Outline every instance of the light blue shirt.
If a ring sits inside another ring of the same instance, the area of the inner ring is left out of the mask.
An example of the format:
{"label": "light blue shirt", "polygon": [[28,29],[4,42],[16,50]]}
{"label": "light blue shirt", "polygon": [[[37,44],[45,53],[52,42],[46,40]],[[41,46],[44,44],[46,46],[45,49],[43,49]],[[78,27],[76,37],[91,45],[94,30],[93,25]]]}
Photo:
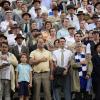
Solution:
{"label": "light blue shirt", "polygon": [[57,33],[57,39],[59,39],[59,38],[68,36],[69,34],[68,30],[64,28],[60,29]]}
{"label": "light blue shirt", "polygon": [[16,69],[16,70],[18,73],[18,82],[24,81],[29,82],[30,80],[30,73],[32,70],[31,66],[28,64],[18,64],[18,65]]}

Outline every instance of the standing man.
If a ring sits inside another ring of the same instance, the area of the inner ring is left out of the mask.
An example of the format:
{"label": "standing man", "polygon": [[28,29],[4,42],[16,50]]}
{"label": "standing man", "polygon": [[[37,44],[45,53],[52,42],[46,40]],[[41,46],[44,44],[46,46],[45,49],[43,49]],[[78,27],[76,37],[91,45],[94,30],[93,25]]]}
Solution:
{"label": "standing man", "polygon": [[37,41],[37,49],[31,52],[30,57],[30,62],[32,66],[33,64],[33,68],[34,76],[33,75],[34,79],[33,77],[34,85],[34,92],[35,90],[34,95],[34,100],[40,100],[40,92],[41,84],[42,82],[45,98],[45,100],[51,100],[50,87],[50,75],[52,79],[52,57],[50,52],[44,49],[44,41],[41,37],[41,40],[40,37]]}
{"label": "standing man", "polygon": [[14,75],[15,77],[14,71],[14,67],[12,66],[17,66],[18,62],[16,58],[12,53],[8,52],[9,48],[7,47],[9,47],[7,42],[2,42],[0,56],[0,100],[2,100],[3,95],[4,96],[4,100],[11,100],[11,93],[10,95],[11,91],[11,88],[14,92],[15,88],[15,78]]}
{"label": "standing man", "polygon": [[[62,77],[63,75],[63,77],[62,81],[61,81],[63,85],[60,86],[62,87],[56,87],[55,90],[55,94],[54,92],[55,96],[54,95],[55,99],[56,100],[61,100],[60,94],[59,91],[61,88],[63,89],[64,93],[65,100],[71,100],[71,84],[70,79],[71,81],[70,74],[70,70],[69,72],[70,68],[70,62],[72,54],[72,52],[71,51],[66,49],[65,46],[66,41],[65,38],[61,37],[60,40],[60,49],[54,51],[53,53],[54,61],[56,65],[56,67],[60,66],[59,67],[64,69],[63,73]],[[55,86],[57,85],[56,83]]]}

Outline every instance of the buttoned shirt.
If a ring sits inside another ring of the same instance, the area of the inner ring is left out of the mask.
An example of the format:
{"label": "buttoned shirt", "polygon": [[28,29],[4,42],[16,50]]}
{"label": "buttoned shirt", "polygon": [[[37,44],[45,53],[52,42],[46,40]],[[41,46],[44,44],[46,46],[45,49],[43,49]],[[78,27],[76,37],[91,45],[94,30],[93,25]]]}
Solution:
{"label": "buttoned shirt", "polygon": [[61,64],[61,57],[62,51],[61,53],[62,49],[60,49],[53,51],[53,59],[57,64],[57,66],[63,67],[68,67],[68,64],[71,59],[72,55],[72,52],[71,51],[64,48],[64,53],[63,51],[64,55],[64,59],[63,63],[64,61],[63,66]]}
{"label": "buttoned shirt", "polygon": [[70,15],[68,13],[67,17],[69,20],[71,25],[72,25],[77,29],[75,30],[79,30],[80,29],[79,20],[77,16],[75,15],[71,16],[73,17],[73,21]]}
{"label": "buttoned shirt", "polygon": [[52,56],[50,51],[43,49],[43,51],[38,50],[40,49],[35,49],[37,50],[32,51],[30,55],[30,57],[36,60],[38,60],[44,57],[48,59],[47,60],[46,62],[42,62],[38,64],[33,66],[33,71],[37,73],[44,72],[49,72],[50,70],[50,68],[49,61],[52,60]]}

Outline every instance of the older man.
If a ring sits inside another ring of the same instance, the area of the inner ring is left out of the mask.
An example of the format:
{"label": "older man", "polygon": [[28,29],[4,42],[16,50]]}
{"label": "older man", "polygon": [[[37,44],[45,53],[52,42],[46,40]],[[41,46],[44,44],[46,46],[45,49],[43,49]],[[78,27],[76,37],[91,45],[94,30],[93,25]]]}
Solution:
{"label": "older man", "polygon": [[45,100],[51,100],[50,87],[50,77],[52,77],[52,57],[50,52],[44,49],[44,40],[41,38],[40,37],[37,41],[37,49],[31,52],[30,56],[31,60],[30,58],[30,62],[33,66],[34,77],[33,75],[34,79],[33,77],[34,85],[34,92],[35,90],[34,95],[34,99],[36,100],[40,100],[40,90],[41,84],[42,82],[44,92],[45,94]]}

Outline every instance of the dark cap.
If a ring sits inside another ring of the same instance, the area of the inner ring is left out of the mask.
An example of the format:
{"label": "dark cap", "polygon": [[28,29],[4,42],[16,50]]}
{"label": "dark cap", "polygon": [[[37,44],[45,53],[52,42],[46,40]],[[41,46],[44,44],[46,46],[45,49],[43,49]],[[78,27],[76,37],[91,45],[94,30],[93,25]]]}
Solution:
{"label": "dark cap", "polygon": [[16,40],[20,38],[22,39],[26,39],[20,34],[17,34],[16,38],[14,39]]}
{"label": "dark cap", "polygon": [[67,10],[72,9],[76,9],[74,4],[71,4],[67,6]]}
{"label": "dark cap", "polygon": [[86,14],[82,12],[84,11],[78,11],[77,16],[84,15]]}
{"label": "dark cap", "polygon": [[5,3],[8,3],[10,7],[11,3],[9,1],[5,0],[4,0],[0,3],[0,7],[1,5],[3,7]]}
{"label": "dark cap", "polygon": [[7,38],[4,34],[0,34],[0,38],[3,37],[1,38],[7,39]]}
{"label": "dark cap", "polygon": [[28,15],[31,19],[31,15],[27,12],[22,14],[22,18],[26,15]]}

